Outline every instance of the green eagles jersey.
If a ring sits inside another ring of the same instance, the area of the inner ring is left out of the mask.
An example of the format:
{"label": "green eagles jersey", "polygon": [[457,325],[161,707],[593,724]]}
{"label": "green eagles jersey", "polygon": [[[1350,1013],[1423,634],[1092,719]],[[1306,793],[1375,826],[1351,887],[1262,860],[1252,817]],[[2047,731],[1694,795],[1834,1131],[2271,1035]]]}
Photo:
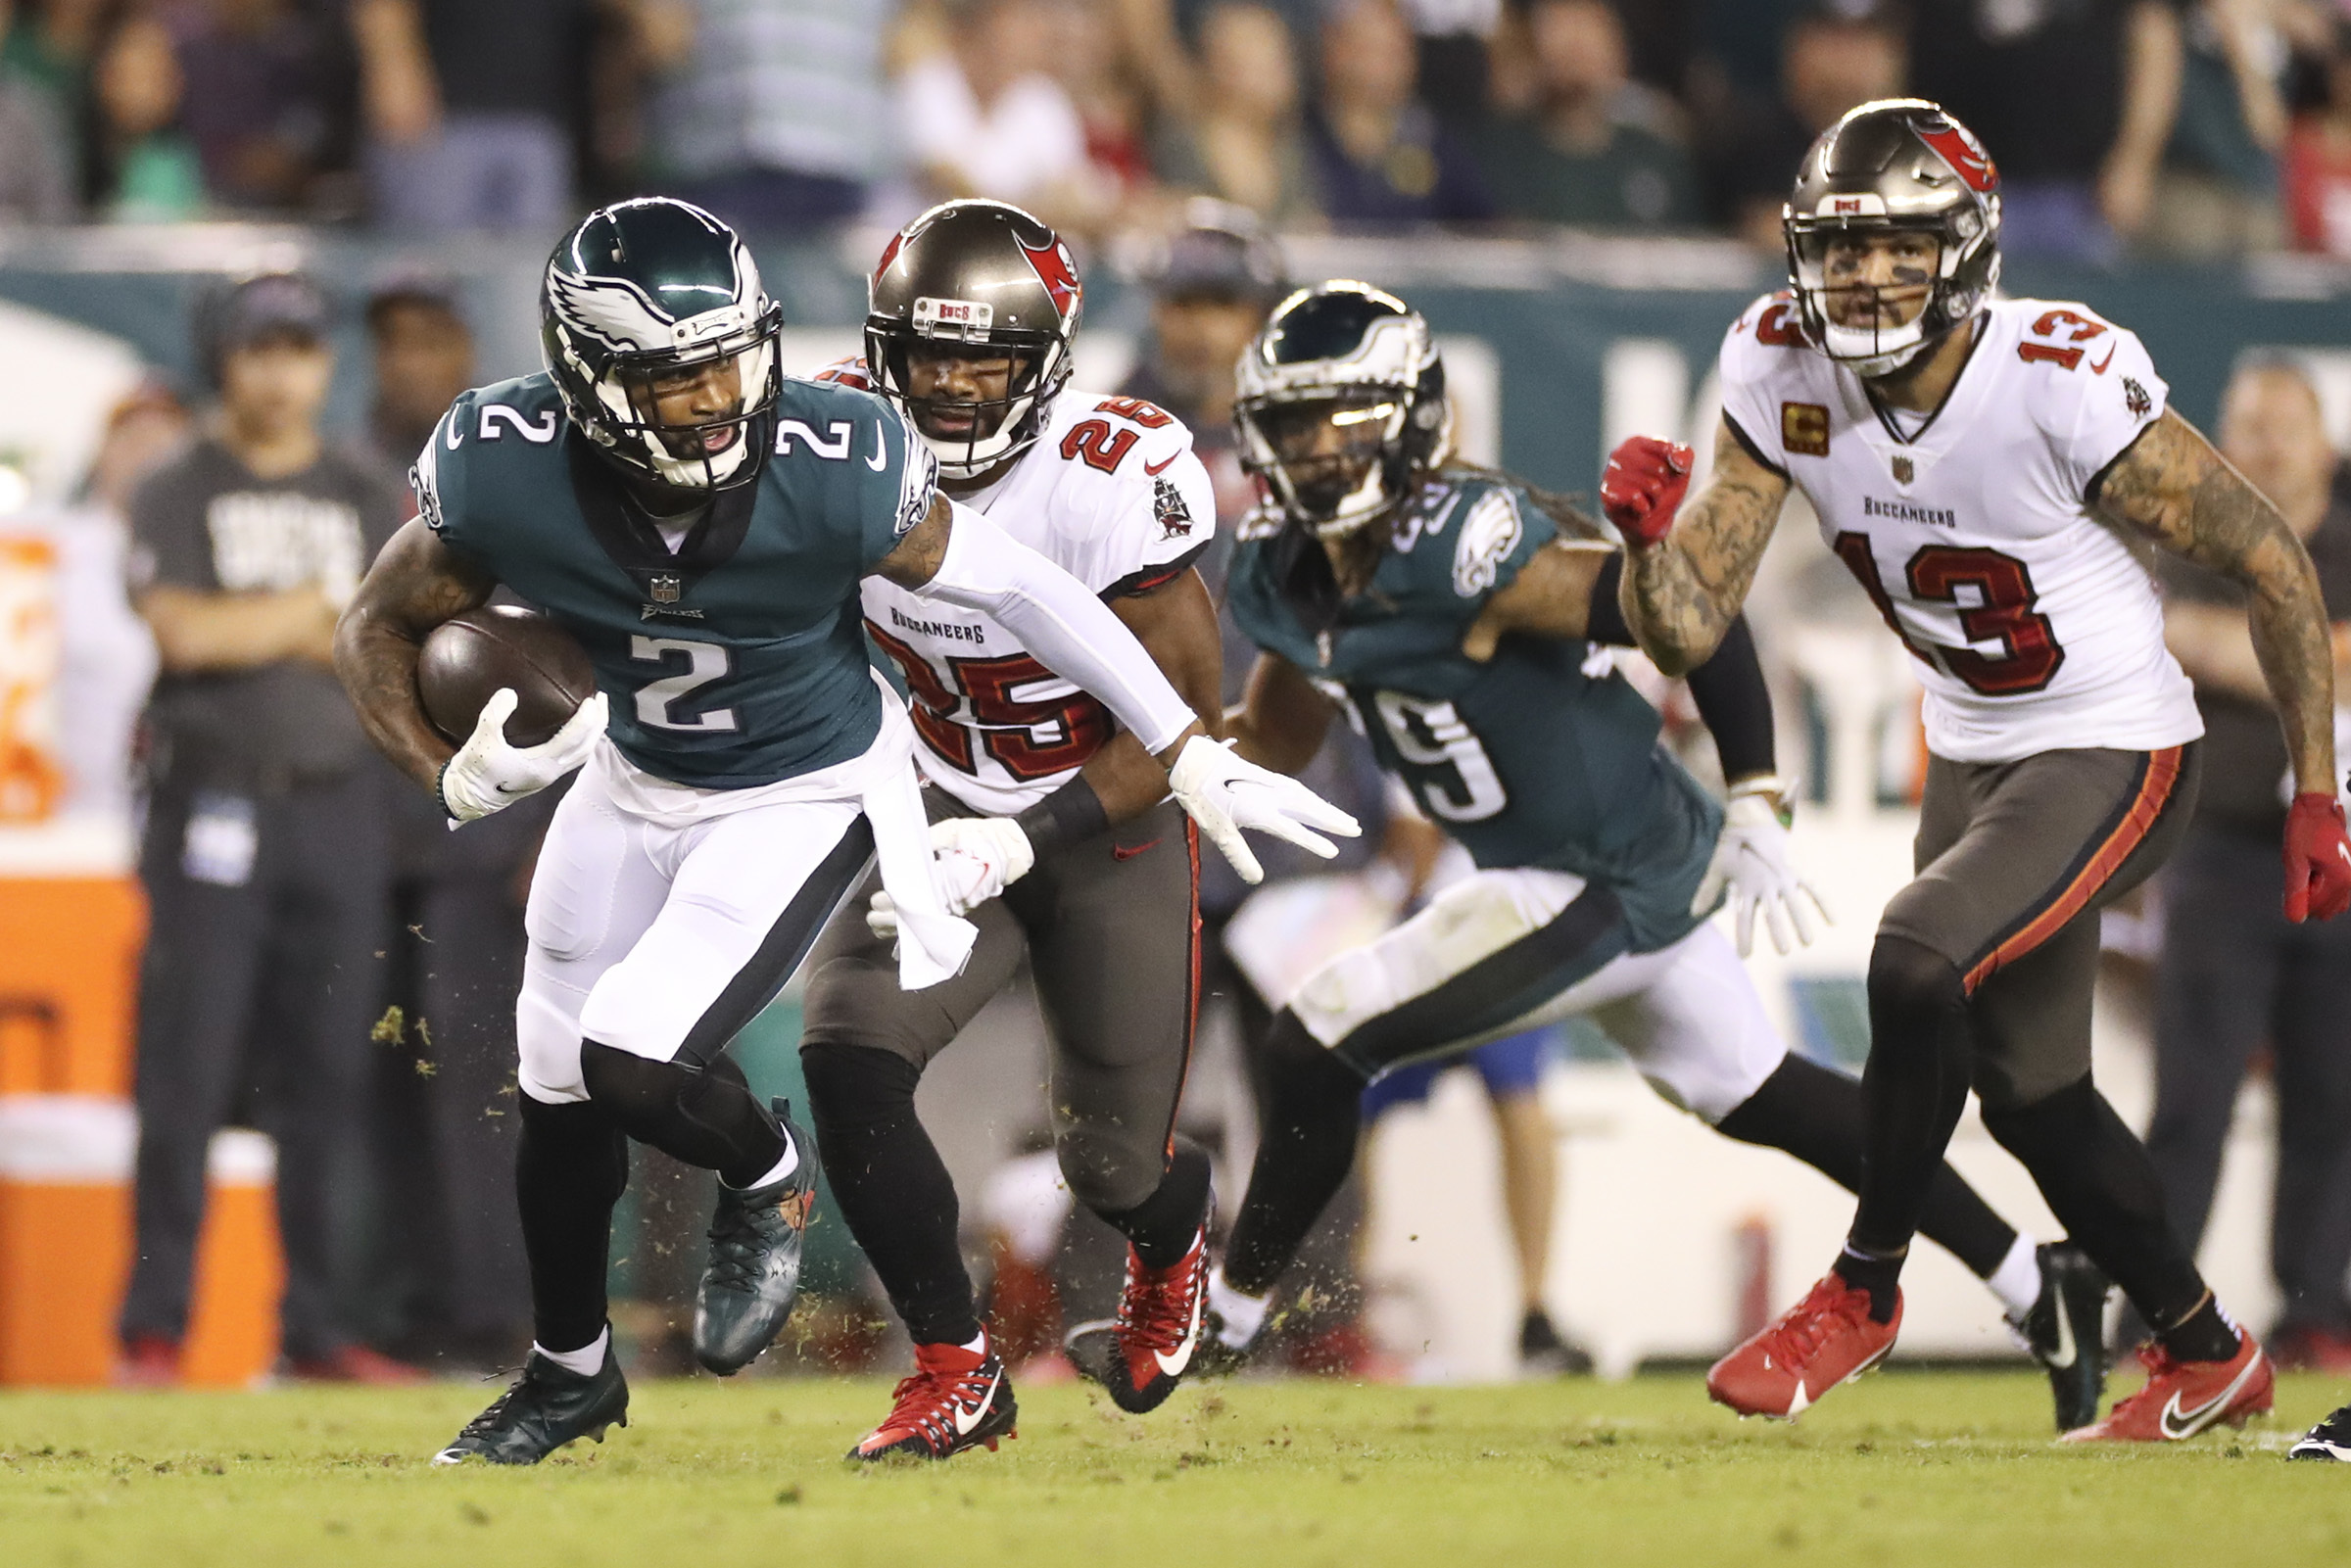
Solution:
{"label": "green eagles jersey", "polygon": [[1655,710],[1587,642],[1517,635],[1506,636],[1490,663],[1475,663],[1461,651],[1461,639],[1485,605],[1558,531],[1548,516],[1518,488],[1482,474],[1452,469],[1423,487],[1403,510],[1367,592],[1338,601],[1319,544],[1305,531],[1254,523],[1242,532],[1230,568],[1229,607],[1242,630],[1262,647],[1289,661],[1348,707],[1387,770],[1408,785],[1422,808],[1465,847],[1480,868],[1537,867],[1566,871],[1610,887],[1622,902],[1634,951],[1655,951],[1694,928],[1689,907],[1721,827],[1718,804],[1658,745],[1659,720]]}
{"label": "green eagles jersey", "polygon": [[575,636],[591,656],[610,706],[609,737],[634,765],[670,782],[703,787],[745,788],[802,775],[861,755],[877,736],[881,712],[862,636],[859,584],[932,507],[936,462],[888,403],[861,390],[785,379],[777,410],[773,451],[756,483],[722,492],[675,551],[565,417],[551,379],[542,374],[469,391],[452,404],[412,473],[421,516],[446,541]]}

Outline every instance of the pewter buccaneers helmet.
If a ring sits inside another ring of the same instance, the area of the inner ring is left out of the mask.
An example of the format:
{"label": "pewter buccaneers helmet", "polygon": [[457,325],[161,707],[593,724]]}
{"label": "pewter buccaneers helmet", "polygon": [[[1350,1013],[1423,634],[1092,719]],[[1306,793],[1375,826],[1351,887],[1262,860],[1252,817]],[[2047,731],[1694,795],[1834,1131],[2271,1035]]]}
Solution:
{"label": "pewter buccaneers helmet", "polygon": [[1244,465],[1267,484],[1286,513],[1324,538],[1346,535],[1384,513],[1408,495],[1419,476],[1441,465],[1451,452],[1451,415],[1440,358],[1425,319],[1395,297],[1365,283],[1336,279],[1296,292],[1278,306],[1238,361],[1234,417]]}
{"label": "pewter buccaneers helmet", "polygon": [[[1816,140],[1805,156],[1783,219],[1790,270],[1803,327],[1813,345],[1865,377],[1889,374],[1972,316],[1998,283],[2001,202],[1997,170],[1974,134],[1933,103],[1914,98],[1869,102],[1848,112]],[[1923,309],[1900,328],[1838,326],[1826,312],[1826,258],[1835,237],[1857,231],[1917,231],[1937,237],[1941,251]]]}
{"label": "pewter buccaneers helmet", "polygon": [[[900,405],[951,479],[971,479],[1029,449],[1044,429],[1053,401],[1070,377],[1072,345],[1082,310],[1082,291],[1069,247],[1043,222],[1019,208],[986,199],[944,202],[919,216],[889,243],[870,283],[866,358],[874,389]],[[921,353],[958,353],[974,358],[1011,359],[1013,369],[1005,398],[976,401],[914,394],[910,360]]]}
{"label": "pewter buccaneers helmet", "polygon": [[[735,232],[705,211],[672,198],[625,201],[590,214],[555,250],[547,266],[542,293],[542,349],[569,417],[599,454],[629,473],[687,490],[724,490],[755,480],[774,443],[774,408],[780,390],[778,340],[783,310],[765,296],[753,259]],[[654,380],[731,357],[736,361],[742,390],[734,407],[717,417],[686,425],[659,425],[648,388]]]}

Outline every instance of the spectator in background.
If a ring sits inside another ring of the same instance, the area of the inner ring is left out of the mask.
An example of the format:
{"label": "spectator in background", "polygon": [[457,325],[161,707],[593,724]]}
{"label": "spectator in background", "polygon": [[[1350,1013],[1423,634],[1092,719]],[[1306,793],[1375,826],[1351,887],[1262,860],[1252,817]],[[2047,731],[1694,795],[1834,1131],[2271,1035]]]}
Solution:
{"label": "spectator in background", "polygon": [[894,105],[898,131],[929,201],[983,195],[1029,207],[1055,227],[1089,228],[1107,205],[1090,178],[1084,124],[1067,93],[1051,74],[1058,43],[1056,14],[1044,0],[950,0],[947,47],[912,63],[896,82]]}
{"label": "spectator in background", "polygon": [[1200,30],[1203,99],[1195,119],[1170,120],[1154,148],[1154,161],[1162,178],[1172,185],[1193,190],[1243,208],[1271,223],[1295,227],[1319,216],[1298,117],[1299,78],[1295,48],[1289,26],[1273,8],[1247,0],[1220,0],[1203,17]]}
{"label": "spectator in background", "polygon": [[645,0],[641,35],[657,83],[648,111],[648,171],[663,187],[756,234],[781,233],[853,217],[863,209],[892,132],[883,75],[883,52],[890,0]]}
{"label": "spectator in background", "polygon": [[200,215],[205,204],[203,167],[197,150],[178,121],[185,85],[172,37],[162,24],[141,10],[125,9],[101,41],[96,52],[92,96],[94,107],[90,160],[92,205],[97,214],[115,221],[184,221]]}
{"label": "spectator in background", "polygon": [[2182,14],[2183,53],[2178,105],[2156,194],[2138,246],[2144,252],[2180,260],[2209,261],[2281,246],[2284,230],[2279,200],[2277,158],[2287,129],[2281,79],[2289,55],[2269,16],[2272,0],[2195,0]]}
{"label": "spectator in background", "polygon": [[316,426],[333,371],[326,303],[309,279],[278,273],[249,280],[215,301],[200,331],[199,354],[220,395],[212,434],[152,472],[130,501],[134,604],[154,633],[163,670],[149,704],[152,778],[140,870],[153,917],[141,973],[134,1088],[140,1127],[135,1183],[135,1262],[120,1318],[125,1382],[175,1382],[206,1199],[208,1145],[220,1125],[250,1121],[276,1139],[278,1221],[287,1278],[280,1304],[283,1352],[296,1377],[397,1382],[407,1371],[348,1338],[330,1292],[330,1262],[378,974],[386,907],[388,770],[375,755],[329,666],[338,610],[401,519],[397,492],[371,468],[327,449]]}
{"label": "spectator in background", "polygon": [[1307,146],[1321,210],[1334,223],[1384,228],[1431,222],[1476,222],[1496,216],[1495,204],[1473,161],[1415,96],[1417,62],[1415,38],[1396,0],[1333,0],[1321,31],[1320,97],[1309,124]]}
{"label": "spectator in background", "polygon": [[183,87],[178,118],[198,152],[211,204],[240,213],[341,216],[356,205],[348,182],[337,178],[347,168],[353,123],[350,72],[340,31],[324,14],[290,0],[190,0],[188,7],[162,15],[172,31]]}
{"label": "spectator in background", "polygon": [[85,184],[76,132],[84,122],[87,76],[104,21],[123,0],[15,0],[14,4],[0,3],[0,75],[46,123],[46,136],[62,166],[67,188],[77,197]]}
{"label": "spectator in background", "polygon": [[[388,1006],[375,1030],[372,1152],[383,1197],[398,1350],[406,1359],[445,1369],[509,1366],[530,1345],[530,1296],[518,1216],[511,1195],[517,1122],[512,1113],[512,999],[521,984],[525,942],[521,914],[532,863],[555,801],[536,796],[484,822],[489,833],[453,836],[438,804],[422,791],[396,787],[392,803],[392,910]],[[473,341],[452,282],[411,274],[377,286],[364,316],[373,353],[374,393],[367,415],[371,446],[403,474],[455,398],[476,381]]]}
{"label": "spectator in background", "polygon": [[[2284,1306],[2267,1340],[2279,1363],[2351,1372],[2351,1306],[2344,1295],[2351,1262],[2351,927],[2335,923],[2287,924],[2279,913],[2283,881],[2275,846],[2285,816],[2287,757],[2244,617],[2242,590],[2181,559],[2166,560],[2166,641],[2193,681],[2208,738],[2206,772],[2189,830],[2164,873],[2165,937],[2157,974],[2157,1102],[2147,1141],[2174,1229],[2191,1251],[2203,1236],[2238,1090],[2256,1052],[2270,1049],[2278,1134],[2271,1260]],[[2225,394],[2218,442],[2223,451],[2276,505],[2310,552],[2335,635],[2337,691],[2351,689],[2351,513],[2312,382],[2291,362],[2264,360],[2239,369]]]}
{"label": "spectator in background", "polygon": [[1730,116],[1714,166],[1716,206],[1741,237],[1775,256],[1783,251],[1782,212],[1801,161],[1814,139],[1846,112],[1864,102],[1901,95],[1907,71],[1906,41],[1900,23],[1884,0],[1813,0],[1785,35],[1778,94],[1769,103],[1744,96]]}
{"label": "spectator in background", "polygon": [[[0,55],[0,220],[59,222],[71,215],[73,206],[73,182],[69,161],[69,142],[56,101],[38,83],[8,68],[5,55]],[[12,8],[7,0],[0,0],[0,38],[11,34]]]}
{"label": "spectator in background", "polygon": [[359,58],[373,215],[379,226],[408,234],[483,230],[551,231],[570,216],[574,179],[572,132],[581,112],[597,0],[350,0],[350,30]]}
{"label": "spectator in background", "polygon": [[1697,225],[1703,215],[1696,173],[1688,153],[1647,110],[1652,94],[1632,86],[1624,31],[1611,0],[1532,0],[1526,9],[1535,100],[1529,116],[1496,121],[1479,138],[1480,164],[1502,212],[1511,217],[1601,227],[1683,228]]}
{"label": "spectator in background", "polygon": [[1141,215],[1139,208],[1153,194],[1155,184],[1147,150],[1149,109],[1148,84],[1127,52],[1118,17],[1095,0],[1045,0],[1055,19],[1059,46],[1053,54],[1054,73],[1080,119],[1088,170],[1085,183],[1095,207],[1094,225],[1128,223]]}
{"label": "spectator in background", "polygon": [[2002,175],[2003,252],[2106,264],[2145,226],[2155,199],[2162,158],[2171,135],[2182,69],[2180,22],[2170,0],[2074,0],[2064,5],[1997,0],[1917,0],[1909,53],[1915,93],[1943,104],[1979,135]]}
{"label": "spectator in background", "polygon": [[2283,153],[2281,172],[2282,196],[2296,249],[2351,259],[2351,14],[2344,14],[2332,24],[2331,47],[2322,60],[2325,100],[2315,111],[2300,118],[2291,129]]}

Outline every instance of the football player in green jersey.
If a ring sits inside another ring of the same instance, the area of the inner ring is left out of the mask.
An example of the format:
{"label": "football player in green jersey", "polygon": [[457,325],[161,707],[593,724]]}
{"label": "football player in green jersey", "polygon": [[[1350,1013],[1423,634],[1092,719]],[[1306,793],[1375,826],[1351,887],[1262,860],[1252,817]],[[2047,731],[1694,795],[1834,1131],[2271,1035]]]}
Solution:
{"label": "football player in green jersey", "polygon": [[[1228,728],[1246,756],[1286,772],[1306,765],[1342,710],[1362,723],[1384,766],[1471,855],[1478,869],[1379,940],[1340,956],[1310,976],[1275,1019],[1264,1135],[1223,1264],[1210,1282],[1221,1364],[1247,1349],[1284,1265],[1354,1159],[1362,1087],[1385,1069],[1577,1015],[1599,1023],[1661,1095],[1737,1140],[1787,1150],[1850,1189],[1860,1179],[1863,1115],[1859,1083],[1787,1052],[1731,943],[1707,919],[1729,894],[1745,951],[1759,914],[1782,949],[1808,936],[1807,889],[1791,867],[1767,695],[1744,626],[1692,680],[1693,696],[1716,740],[1731,797],[1727,814],[1658,744],[1659,716],[1615,670],[1603,645],[1633,642],[1614,607],[1621,555],[1565,503],[1499,474],[1453,463],[1443,368],[1423,318],[1393,297],[1356,282],[1303,289],[1278,308],[1241,361],[1236,426],[1270,502],[1243,530],[1229,574],[1231,611],[1263,651]],[[2101,1280],[2069,1246],[2039,1247],[2006,1224],[1946,1165],[1937,1182],[1928,1232],[1985,1279],[2052,1369],[2061,1425],[2097,1398]]]}
{"label": "football player in green jersey", "polygon": [[[467,392],[441,420],[412,474],[421,511],[376,561],[340,627],[336,664],[376,742],[463,824],[583,769],[552,822],[530,892],[526,977],[517,1007],[522,1126],[517,1185],[533,1283],[537,1342],[520,1380],[440,1455],[523,1464],[624,1417],[627,1400],[604,1316],[609,1212],[625,1181],[627,1137],[720,1174],[721,1193],[696,1316],[696,1356],[721,1375],[738,1370],[773,1341],[793,1301],[814,1170],[788,1120],[755,1098],[724,1047],[784,984],[831,912],[876,859],[899,914],[899,982],[915,989],[951,977],[969,955],[975,932],[936,880],[904,706],[867,664],[858,584],[871,573],[998,619],[1054,670],[1093,693],[1166,770],[1144,792],[1173,795],[1219,846],[1248,862],[1243,826],[1313,844],[1355,824],[1303,790],[1220,747],[1121,621],[1080,584],[936,488],[936,461],[892,406],[866,393],[784,377],[777,362],[781,319],[743,242],[711,215],[679,201],[646,198],[594,213],[555,249],[541,295],[546,373]],[[551,741],[518,748],[503,731],[516,698],[501,690],[454,750],[421,713],[414,669],[422,638],[504,585],[576,636],[595,665],[599,689]]]}

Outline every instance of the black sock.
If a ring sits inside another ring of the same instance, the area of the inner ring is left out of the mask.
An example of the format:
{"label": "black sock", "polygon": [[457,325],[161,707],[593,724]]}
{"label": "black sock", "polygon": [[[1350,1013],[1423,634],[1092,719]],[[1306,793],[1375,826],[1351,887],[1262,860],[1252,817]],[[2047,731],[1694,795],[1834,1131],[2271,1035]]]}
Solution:
{"label": "black sock", "polygon": [[583,1045],[581,1072],[593,1101],[605,1108],[629,1136],[658,1149],[685,1164],[716,1171],[727,1185],[741,1189],[755,1182],[781,1160],[786,1142],[772,1111],[752,1093],[738,1065],[723,1055],[699,1069],[679,1061],[657,1062],[589,1040]]}
{"label": "black sock", "polygon": [[[1984,1111],[1986,1128],[2026,1166],[2068,1235],[2117,1283],[2150,1325],[2185,1325],[2208,1293],[2188,1252],[2175,1237],[2167,1220],[2160,1181],[2144,1148],[2087,1076],[2027,1108]],[[2213,1342],[2199,1331],[2189,1342],[2208,1346]],[[2235,1354],[2232,1335],[2224,1355]]]}
{"label": "black sock", "polygon": [[605,1111],[592,1103],[548,1104],[521,1093],[515,1185],[533,1296],[535,1340],[543,1348],[556,1353],[584,1349],[603,1332],[607,1319],[606,1277],[611,1210],[628,1183],[628,1158],[626,1138]]}
{"label": "black sock", "polygon": [[803,1042],[801,1052],[820,1155],[835,1203],[871,1262],[915,1344],[968,1344],[981,1333],[971,1284],[958,1244],[958,1204],[951,1177],[915,1112],[914,1095],[921,1069],[891,1051],[817,1039]]}
{"label": "black sock", "polygon": [[1862,1080],[1867,1125],[1864,1165],[1851,1238],[1865,1255],[1900,1257],[1922,1224],[1930,1197],[1943,1170],[1944,1153],[1964,1106],[1969,1083],[1970,1048],[1963,984],[1954,966],[1930,950],[1898,936],[1881,935],[1874,946],[1867,984],[1873,1041]]}
{"label": "black sock", "polygon": [[1206,1153],[1189,1139],[1178,1136],[1160,1186],[1144,1202],[1125,1211],[1096,1212],[1128,1240],[1145,1268],[1166,1269],[1183,1260],[1206,1215],[1210,1188],[1211,1164]]}
{"label": "black sock", "polygon": [[2175,1358],[2182,1360],[2224,1361],[2233,1357],[2240,1348],[2238,1334],[2220,1309],[2217,1300],[2208,1292],[2200,1304],[2177,1324],[2155,1330],[2156,1338]]}
{"label": "black sock", "polygon": [[1859,1251],[1848,1241],[1833,1267],[1833,1272],[1850,1288],[1867,1292],[1871,1303],[1869,1316],[1882,1325],[1893,1320],[1899,1299],[1898,1288],[1899,1274],[1906,1255],[1880,1255]]}
{"label": "black sock", "polygon": [[[1717,1130],[1739,1141],[1780,1149],[1795,1156],[1853,1192],[1860,1190],[1867,1118],[1859,1081],[1799,1057],[1789,1056],[1755,1092],[1717,1123]],[[1982,1279],[1991,1277],[2011,1251],[2018,1234],[1945,1163],[1929,1189],[1920,1231],[1949,1251]]]}
{"label": "black sock", "polygon": [[1286,1008],[1274,1021],[1261,1054],[1266,1099],[1261,1111],[1261,1140],[1250,1180],[1227,1248],[1223,1273],[1228,1284],[1245,1295],[1261,1296],[1273,1287],[1322,1210],[1345,1181],[1353,1162],[1361,1122],[1362,1077],[1318,1042]]}

